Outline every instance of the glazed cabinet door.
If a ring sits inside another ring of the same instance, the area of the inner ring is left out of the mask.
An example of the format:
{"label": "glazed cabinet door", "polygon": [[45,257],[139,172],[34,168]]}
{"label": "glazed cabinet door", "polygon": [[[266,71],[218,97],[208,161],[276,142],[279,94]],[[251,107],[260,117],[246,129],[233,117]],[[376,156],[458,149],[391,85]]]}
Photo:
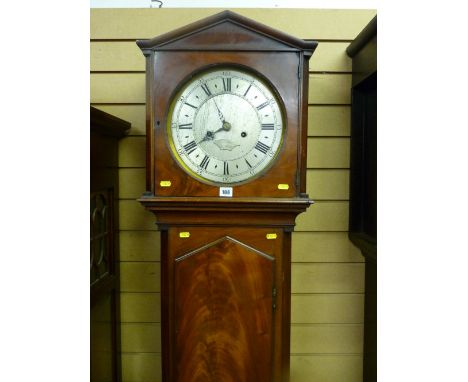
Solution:
{"label": "glazed cabinet door", "polygon": [[171,284],[170,306],[171,338],[167,338],[171,343],[169,356],[172,360],[171,381],[184,382],[273,382],[275,307],[277,258],[281,248],[281,231],[256,228],[177,227],[170,229],[168,245],[168,275],[174,275]]}

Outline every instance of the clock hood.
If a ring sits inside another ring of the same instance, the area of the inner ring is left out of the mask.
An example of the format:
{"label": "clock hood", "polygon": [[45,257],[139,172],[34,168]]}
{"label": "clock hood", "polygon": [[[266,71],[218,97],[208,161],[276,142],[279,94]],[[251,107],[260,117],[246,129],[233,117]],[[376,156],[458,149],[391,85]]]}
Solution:
{"label": "clock hood", "polygon": [[228,10],[227,10],[148,40],[138,40],[137,44],[146,56],[152,51],[177,50],[190,50],[205,51],[228,50],[283,51],[303,51],[307,55],[311,55],[318,44],[316,41],[305,41]]}

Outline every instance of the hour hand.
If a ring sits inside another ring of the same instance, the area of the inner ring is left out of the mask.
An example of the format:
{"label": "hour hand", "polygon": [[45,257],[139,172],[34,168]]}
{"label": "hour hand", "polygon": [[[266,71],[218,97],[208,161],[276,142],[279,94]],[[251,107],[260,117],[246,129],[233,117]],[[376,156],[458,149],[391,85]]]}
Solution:
{"label": "hour hand", "polygon": [[207,131],[203,139],[196,144],[199,144],[205,141],[212,140],[214,139],[214,136],[216,132],[208,131]]}
{"label": "hour hand", "polygon": [[219,132],[224,130],[225,131],[229,131],[231,128],[231,124],[229,122],[225,121],[224,121],[222,125],[222,127],[221,127],[217,130],[213,132],[213,136],[214,135]]}

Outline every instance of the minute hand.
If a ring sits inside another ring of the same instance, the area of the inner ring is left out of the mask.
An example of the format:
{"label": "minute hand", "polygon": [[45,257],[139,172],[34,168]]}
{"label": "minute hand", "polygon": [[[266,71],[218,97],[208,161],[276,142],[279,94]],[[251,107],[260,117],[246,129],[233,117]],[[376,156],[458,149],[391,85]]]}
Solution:
{"label": "minute hand", "polygon": [[231,124],[225,120],[225,119],[222,113],[216,103],[213,97],[213,101],[217,109],[217,111],[222,123],[222,127],[215,131],[213,134],[215,134],[220,131],[222,130],[229,131],[231,128]]}
{"label": "minute hand", "polygon": [[223,124],[225,123],[225,119],[222,113],[217,105],[216,101],[212,98],[217,110],[218,114],[218,115],[223,123]]}

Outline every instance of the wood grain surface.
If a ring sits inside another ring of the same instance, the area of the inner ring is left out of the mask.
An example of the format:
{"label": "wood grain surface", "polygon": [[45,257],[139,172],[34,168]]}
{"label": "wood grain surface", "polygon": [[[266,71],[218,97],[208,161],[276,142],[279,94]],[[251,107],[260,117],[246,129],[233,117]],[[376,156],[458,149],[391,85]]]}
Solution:
{"label": "wood grain surface", "polygon": [[178,258],[175,265],[175,300],[176,362],[178,366],[175,381],[182,382],[200,381],[209,382],[254,382],[271,380],[272,332],[272,298],[274,259],[231,238],[223,238],[200,249]]}

